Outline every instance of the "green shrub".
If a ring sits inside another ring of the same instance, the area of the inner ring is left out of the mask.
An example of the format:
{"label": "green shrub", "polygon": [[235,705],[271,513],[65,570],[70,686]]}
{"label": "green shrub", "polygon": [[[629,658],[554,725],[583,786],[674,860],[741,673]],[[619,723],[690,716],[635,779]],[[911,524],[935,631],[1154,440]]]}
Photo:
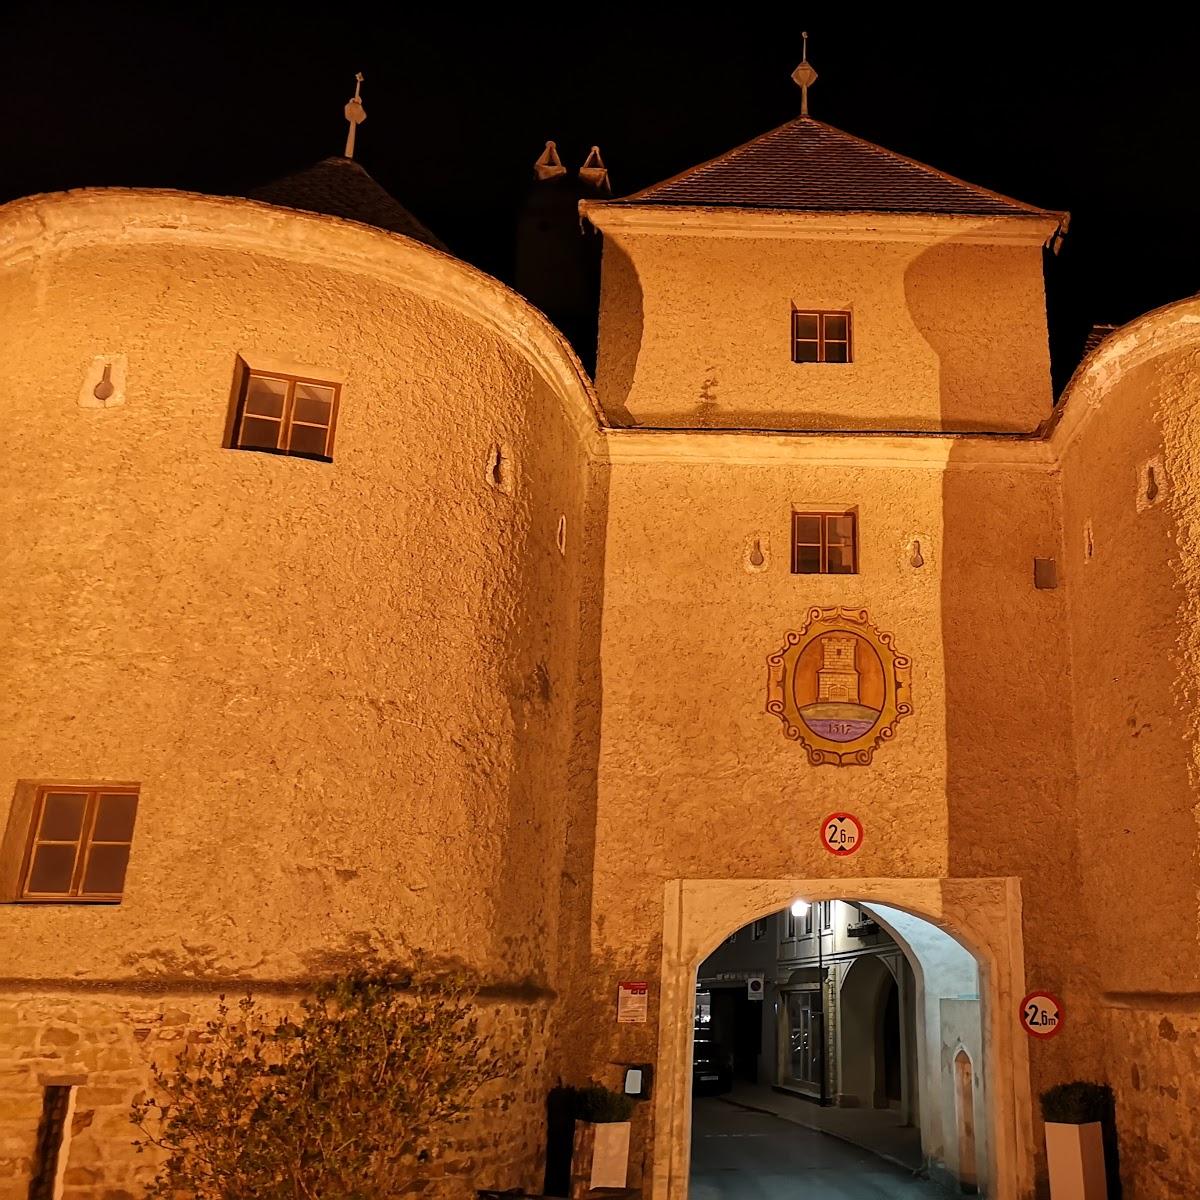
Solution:
{"label": "green shrub", "polygon": [[1078,1125],[1109,1120],[1114,1112],[1114,1098],[1110,1086],[1090,1082],[1076,1081],[1055,1086],[1042,1093],[1040,1097],[1043,1120],[1050,1123]]}
{"label": "green shrub", "polygon": [[478,1088],[515,1070],[513,1058],[499,1055],[478,1030],[473,989],[463,978],[417,980],[365,973],[330,982],[302,1001],[296,1017],[269,1017],[249,995],[231,1012],[223,1000],[200,1038],[190,1039],[174,1064],[152,1067],[156,1097],[135,1102],[131,1116],[146,1136],[139,1149],[153,1148],[165,1156],[148,1196],[163,1199],[184,1195],[200,1200],[380,1200],[409,1194],[426,1169],[422,1165],[449,1142],[448,1126],[462,1117]]}
{"label": "green shrub", "polygon": [[580,1088],[560,1085],[552,1089],[547,1105],[552,1110],[569,1114],[571,1119],[591,1123],[616,1123],[630,1120],[635,1103],[633,1098],[593,1082],[586,1087]]}

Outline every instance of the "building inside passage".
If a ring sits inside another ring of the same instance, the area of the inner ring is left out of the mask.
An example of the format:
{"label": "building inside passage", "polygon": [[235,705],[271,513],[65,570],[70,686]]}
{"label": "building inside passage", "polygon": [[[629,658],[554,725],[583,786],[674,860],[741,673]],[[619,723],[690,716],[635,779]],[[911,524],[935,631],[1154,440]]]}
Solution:
{"label": "building inside passage", "polygon": [[[1066,217],[952,178],[803,114],[705,164],[630,196],[610,195],[598,154],[586,170],[544,155],[533,187],[562,188],[530,216],[523,296],[455,256],[349,157],[329,160],[246,199],[147,189],[80,189],[0,207],[0,374],[8,407],[0,491],[0,788],[3,985],[0,989],[0,1200],[140,1197],[155,1165],[133,1151],[129,1103],[232,988],[292,1001],[314,981],[366,963],[452,963],[475,974],[488,1035],[521,1053],[501,1097],[466,1126],[445,1189],[540,1187],[548,1090],[559,1080],[620,1085],[625,1063],[653,1066],[651,1095],[634,1112],[630,1183],[658,1200],[687,1194],[697,972],[738,930],[768,922],[779,1020],[763,1038],[758,1078],[869,1107],[907,1106],[930,1169],[967,1181],[950,1115],[973,1105],[978,1188],[999,1200],[1033,1197],[1046,1180],[1037,1094],[1068,1079],[1108,1081],[1115,1090],[1126,1200],[1200,1193],[1196,679],[1200,679],[1200,300],[1181,299],[1108,333],[1056,400],[1051,387],[1043,265],[1067,231]],[[837,989],[843,1022],[893,1006],[897,1035],[869,1065],[833,1047],[803,1058],[821,988]],[[875,932],[820,963],[777,928],[796,898]],[[580,288],[602,246],[596,343],[574,286],[545,291],[580,352],[535,304],[559,245]],[[964,983],[919,994],[920,936],[963,964]],[[1021,1001],[1036,990],[1058,998],[1063,1016],[1053,1037],[1028,1036]],[[646,1020],[617,1021],[620,983],[649,984]],[[550,236],[565,195],[587,222],[575,242]],[[839,813],[858,823],[851,845],[825,833]]]}
{"label": "building inside passage", "polygon": [[[694,1055],[693,1094],[731,1094],[735,1105],[769,1111],[821,1129],[830,1123],[821,1114],[792,1103],[790,1097],[850,1111],[833,1126],[838,1135],[880,1152],[956,1191],[960,1183],[974,1188],[987,1173],[985,1077],[975,1066],[984,1060],[979,964],[969,951],[933,923],[890,907],[827,899],[812,905],[802,900],[735,931],[697,969],[695,1042],[724,1048],[730,1073],[706,1071]],[[867,1117],[857,1124],[851,1117],[861,1111]]]}

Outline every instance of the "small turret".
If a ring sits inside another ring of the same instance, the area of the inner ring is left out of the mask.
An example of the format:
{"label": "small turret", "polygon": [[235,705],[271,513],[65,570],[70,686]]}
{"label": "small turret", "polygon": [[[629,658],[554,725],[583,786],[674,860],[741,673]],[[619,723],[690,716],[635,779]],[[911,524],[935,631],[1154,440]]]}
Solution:
{"label": "small turret", "polygon": [[357,127],[367,118],[360,93],[364,77],[361,72],[355,75],[355,93],[343,108],[348,127],[344,155],[326,158],[307,168],[260,186],[249,193],[249,198],[280,206],[353,220],[413,238],[448,253],[446,245],[389,193],[354,159]]}

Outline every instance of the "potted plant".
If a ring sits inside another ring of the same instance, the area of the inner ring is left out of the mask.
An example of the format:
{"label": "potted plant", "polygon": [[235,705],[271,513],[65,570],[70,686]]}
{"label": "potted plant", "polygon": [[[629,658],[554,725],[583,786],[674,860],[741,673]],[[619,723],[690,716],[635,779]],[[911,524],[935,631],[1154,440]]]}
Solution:
{"label": "potted plant", "polygon": [[572,1108],[575,1119],[571,1166],[570,1196],[576,1200],[594,1188],[626,1188],[633,1098],[594,1083],[586,1087],[572,1090]]}
{"label": "potted plant", "polygon": [[1113,1093],[1107,1085],[1079,1081],[1054,1086],[1039,1097],[1044,1121],[1048,1167],[1052,1200],[1108,1200],[1103,1126],[1111,1120],[1114,1108]]}

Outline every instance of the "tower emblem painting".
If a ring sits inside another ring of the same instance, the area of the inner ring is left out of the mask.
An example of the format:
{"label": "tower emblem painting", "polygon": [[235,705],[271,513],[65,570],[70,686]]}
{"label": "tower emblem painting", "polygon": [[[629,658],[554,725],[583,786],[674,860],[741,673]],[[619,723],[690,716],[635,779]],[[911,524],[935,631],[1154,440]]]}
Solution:
{"label": "tower emblem painting", "polygon": [[871,623],[866,610],[811,607],[802,630],[788,633],[784,647],[768,657],[767,711],[781,718],[787,738],[803,742],[812,765],[869,765],[877,745],[893,738],[898,721],[911,712],[911,659],[895,650],[892,634],[881,632]]}

